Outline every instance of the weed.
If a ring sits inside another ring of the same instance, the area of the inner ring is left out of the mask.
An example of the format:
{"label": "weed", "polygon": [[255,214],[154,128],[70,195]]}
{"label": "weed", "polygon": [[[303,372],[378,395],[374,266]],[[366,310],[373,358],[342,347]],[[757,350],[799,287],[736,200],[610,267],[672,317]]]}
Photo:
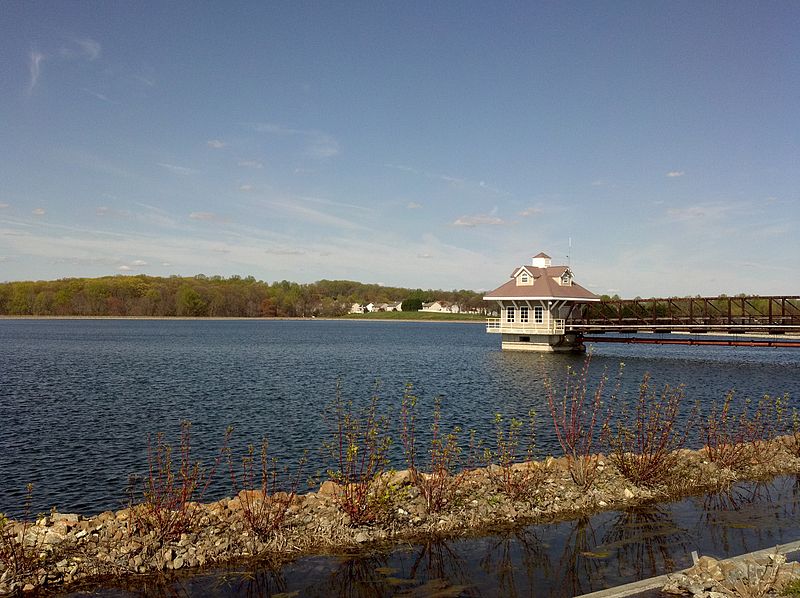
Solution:
{"label": "weed", "polygon": [[710,461],[721,467],[735,469],[752,464],[764,464],[770,462],[775,456],[777,448],[772,441],[783,426],[783,407],[781,398],[774,399],[766,394],[754,404],[750,399],[744,399],[737,410],[735,403],[735,392],[729,391],[720,407],[714,403],[709,414],[701,428],[702,439]]}
{"label": "weed", "polygon": [[[588,355],[579,374],[569,367],[563,396],[557,400],[552,382],[545,370],[545,389],[557,439],[567,459],[571,477],[580,488],[585,489],[591,485],[597,474],[598,455],[593,453],[595,437],[605,426],[608,417],[603,421],[603,396],[608,379],[604,372],[593,394],[588,394],[588,377],[591,355]],[[611,403],[616,399],[624,364],[620,364],[616,386],[610,398]]]}
{"label": "weed", "polygon": [[[428,455],[425,471],[420,469],[417,459],[416,423],[418,398],[413,392],[413,385],[407,384],[401,404],[401,434],[404,452],[412,483],[417,487],[425,501],[428,513],[438,513],[447,505],[453,502],[467,477],[464,469],[457,471],[465,463],[459,438],[461,431],[460,427],[455,427],[448,433],[443,433],[441,426],[441,397],[434,398],[431,428],[431,438],[427,453]],[[470,432],[468,464],[477,448],[474,432]]]}
{"label": "weed", "polygon": [[15,523],[0,512],[0,562],[7,573],[3,573],[3,581],[10,582],[15,579],[19,580],[36,571],[40,564],[43,535],[29,533],[34,524],[30,519],[30,507],[32,502],[33,484],[27,484],[26,489],[26,496],[24,514],[21,520]]}
{"label": "weed", "polygon": [[144,480],[141,492],[142,502],[136,505],[133,500],[137,494],[135,485],[130,489],[131,497],[131,513],[133,521],[143,533],[154,532],[159,539],[165,540],[174,538],[194,527],[199,514],[195,501],[200,501],[214,478],[218,466],[227,451],[227,445],[233,430],[229,427],[224,437],[223,444],[213,465],[209,468],[204,467],[199,461],[193,462],[191,456],[191,422],[181,421],[179,461],[176,472],[172,446],[164,440],[163,432],[148,437],[148,475]]}
{"label": "weed", "polygon": [[270,456],[268,439],[263,438],[258,456],[254,445],[249,445],[247,453],[241,460],[241,472],[237,474],[228,451],[228,462],[233,488],[239,499],[242,515],[249,528],[263,540],[283,524],[289,509],[296,495],[302,470],[307,461],[307,453],[303,455],[294,474],[290,476],[287,466],[281,468],[276,457]]}
{"label": "weed", "polygon": [[693,410],[682,430],[677,428],[681,405],[684,398],[684,386],[673,388],[666,384],[660,395],[649,389],[650,376],[645,374],[640,385],[638,397],[633,414],[625,401],[617,403],[619,411],[613,424],[607,424],[604,431],[604,437],[610,449],[609,458],[626,478],[637,485],[656,486],[669,480],[678,462],[679,456],[677,452],[685,443],[696,412]]}
{"label": "weed", "polygon": [[484,453],[488,473],[491,478],[504,494],[513,500],[519,499],[526,494],[537,484],[542,480],[546,472],[543,466],[534,462],[536,413],[532,409],[528,415],[527,440],[524,447],[521,447],[521,437],[524,432],[524,425],[522,421],[512,417],[505,426],[502,414],[496,412],[494,421],[495,431],[495,450],[486,449]]}
{"label": "weed", "polygon": [[335,497],[342,511],[350,517],[351,523],[357,525],[378,519],[381,515],[380,501],[375,498],[383,493],[375,489],[386,476],[382,476],[387,462],[387,453],[391,445],[387,419],[378,412],[379,398],[376,389],[366,407],[355,411],[352,402],[343,400],[340,386],[337,385],[336,398],[328,418],[332,425],[332,439],[324,444],[336,466],[328,471],[328,475],[339,487]]}

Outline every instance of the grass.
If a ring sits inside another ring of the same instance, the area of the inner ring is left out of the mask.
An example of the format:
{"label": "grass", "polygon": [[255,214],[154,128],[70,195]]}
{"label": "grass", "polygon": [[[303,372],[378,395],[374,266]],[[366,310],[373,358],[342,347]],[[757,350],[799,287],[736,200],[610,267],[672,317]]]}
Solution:
{"label": "grass", "polygon": [[482,314],[454,313],[421,312],[417,311],[398,312],[374,312],[362,314],[348,314],[342,317],[343,319],[364,320],[386,320],[409,321],[463,321],[486,322],[487,316]]}

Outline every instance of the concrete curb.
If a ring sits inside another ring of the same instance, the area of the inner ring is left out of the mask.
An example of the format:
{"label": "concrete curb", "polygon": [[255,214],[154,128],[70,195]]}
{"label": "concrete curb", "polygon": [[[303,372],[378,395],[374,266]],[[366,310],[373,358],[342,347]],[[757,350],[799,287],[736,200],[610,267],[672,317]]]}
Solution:
{"label": "concrete curb", "polygon": [[[582,595],[576,598],[621,598],[638,594],[647,591],[661,588],[668,582],[670,577],[678,573],[686,572],[682,570],[654,577]],[[722,562],[737,562],[744,559],[765,557],[771,554],[789,554],[800,550],[800,540],[772,547],[725,559]]]}

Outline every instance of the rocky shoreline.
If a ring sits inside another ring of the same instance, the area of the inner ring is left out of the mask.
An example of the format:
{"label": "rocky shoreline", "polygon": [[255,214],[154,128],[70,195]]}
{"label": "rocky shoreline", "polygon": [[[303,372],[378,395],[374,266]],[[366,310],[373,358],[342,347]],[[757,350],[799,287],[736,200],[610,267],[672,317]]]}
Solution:
{"label": "rocky shoreline", "polygon": [[[723,489],[738,480],[763,480],[779,475],[800,474],[800,461],[793,436],[777,438],[764,448],[773,458],[732,469],[719,467],[708,459],[705,450],[680,449],[671,481],[658,487],[635,487],[604,455],[597,455],[597,475],[590,487],[582,489],[573,480],[565,457],[513,465],[513,471],[534,482],[513,498],[499,481],[503,472],[498,465],[462,472],[443,508],[432,511],[409,471],[386,472],[377,483],[381,493],[380,507],[371,522],[355,525],[341,507],[345,489],[329,480],[316,491],[301,495],[278,493],[264,497],[260,491],[241,491],[237,496],[203,504],[187,504],[188,524],[182,533],[167,537],[145,522],[145,504],[89,517],[53,512],[33,522],[5,521],[0,528],[0,596],[42,590],[64,590],[92,580],[153,574],[208,567],[242,559],[259,558],[290,559],[298,556],[368,546],[375,543],[399,543],[432,536],[452,537],[494,528],[544,523]],[[279,507],[281,516],[267,532],[253,529],[252,510],[263,504]]]}

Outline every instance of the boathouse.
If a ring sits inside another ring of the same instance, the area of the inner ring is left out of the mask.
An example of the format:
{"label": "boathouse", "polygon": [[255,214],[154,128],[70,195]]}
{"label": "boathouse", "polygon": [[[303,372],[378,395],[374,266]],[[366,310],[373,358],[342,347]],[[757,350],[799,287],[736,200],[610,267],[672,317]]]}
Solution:
{"label": "boathouse", "polygon": [[552,266],[550,256],[540,253],[532,258],[531,264],[517,267],[513,272],[509,281],[484,296],[483,300],[494,302],[499,306],[500,318],[490,318],[487,323],[487,332],[501,335],[501,345],[504,350],[539,351],[580,351],[584,349],[578,334],[567,331],[564,322],[571,316],[577,316],[587,303],[601,301],[599,297],[575,282],[570,266]]}

